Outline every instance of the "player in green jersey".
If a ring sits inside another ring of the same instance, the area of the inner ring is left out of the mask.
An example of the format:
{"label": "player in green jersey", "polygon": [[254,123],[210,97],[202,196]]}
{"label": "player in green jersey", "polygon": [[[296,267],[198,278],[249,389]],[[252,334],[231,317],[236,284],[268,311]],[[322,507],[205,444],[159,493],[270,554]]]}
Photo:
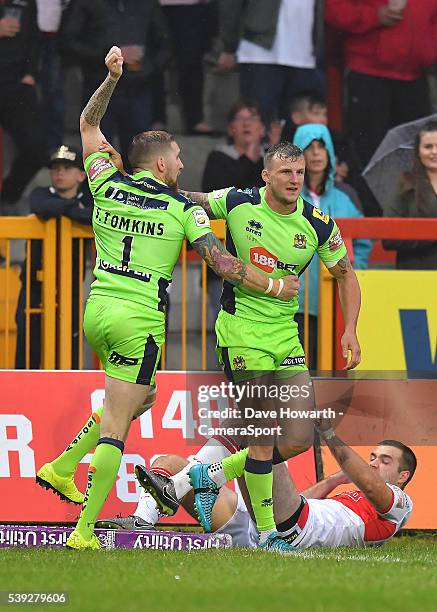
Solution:
{"label": "player in green jersey", "polygon": [[[94,273],[96,278],[92,286],[84,317],[84,329],[89,342],[99,357],[105,370],[105,407],[94,414],[65,451],[58,458],[42,467],[37,474],[37,483],[53,490],[64,499],[83,504],[79,522],[65,544],[71,548],[99,548],[99,542],[94,533],[95,520],[116,478],[131,421],[153,403],[155,373],[164,339],[164,309],[167,288],[184,239],[188,239],[194,248],[217,273],[229,282],[259,293],[272,293],[278,300],[289,300],[297,294],[299,283],[296,277],[288,276],[283,284],[275,279],[271,280],[228,252],[210,230],[209,219],[202,208],[177,192],[177,180],[183,166],[178,145],[167,132],[144,132],[134,138],[130,152],[130,161],[134,171],[132,176],[123,175],[99,149],[104,139],[99,126],[122,71],[123,59],[119,47],[112,47],[105,60],[109,75],[93,95],[82,113],[80,123],[84,163],[94,201],[93,225],[97,253]],[[74,473],[81,458],[96,447],[89,469],[86,493],[83,497],[74,484]]]}
{"label": "player in green jersey", "polygon": [[[265,157],[263,177],[267,187],[242,190],[231,188],[204,194],[190,192],[185,194],[201,205],[211,217],[226,219],[227,225],[227,247],[231,253],[264,273],[279,279],[289,272],[301,275],[316,253],[338,282],[346,329],[341,341],[345,359],[350,355],[346,368],[354,368],[360,361],[360,347],[355,333],[360,304],[360,290],[337,225],[328,215],[303,200],[300,194],[304,180],[305,164],[302,151],[290,143],[281,143],[270,148]],[[313,392],[294,318],[298,305],[298,297],[286,304],[275,303],[269,296],[257,296],[245,287],[233,287],[225,279],[221,301],[222,306],[216,325],[218,352],[230,381],[250,379],[261,380],[269,372],[274,372],[269,380],[276,380],[290,388],[294,385],[302,391],[292,402],[293,409],[314,408]],[[313,422],[309,419],[276,419],[283,429],[273,453],[272,437],[249,439],[248,448],[216,464],[195,466],[188,473],[196,494],[196,506],[202,523],[208,531],[210,524],[211,512],[219,487],[229,480],[244,475],[260,534],[260,541],[263,547],[284,550],[290,546],[277,535],[272,507],[272,462],[278,463],[309,448],[313,440]],[[173,489],[167,486],[167,498]],[[151,479],[145,485],[153,484]]]}

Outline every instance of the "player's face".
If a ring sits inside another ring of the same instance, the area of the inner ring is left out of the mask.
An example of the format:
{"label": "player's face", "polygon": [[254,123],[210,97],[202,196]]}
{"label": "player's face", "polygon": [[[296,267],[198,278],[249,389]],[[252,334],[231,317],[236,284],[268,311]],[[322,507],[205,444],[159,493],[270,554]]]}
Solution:
{"label": "player's face", "polygon": [[165,163],[164,180],[168,186],[174,189],[178,189],[178,178],[184,167],[184,166],[180,157],[180,148],[176,142],[171,142],[170,147],[166,151],[164,157]]}
{"label": "player's face", "polygon": [[371,452],[370,457],[369,464],[372,468],[376,469],[383,480],[387,483],[395,485],[402,484],[405,480],[402,475],[408,474],[408,471],[402,471],[400,467],[402,456],[402,452],[399,448],[390,446],[378,446]]}
{"label": "player's face", "polygon": [[237,147],[244,147],[251,144],[257,144],[259,145],[265,133],[264,126],[260,116],[255,109],[249,108],[242,108],[236,115],[228,127],[228,133]]}
{"label": "player's face", "polygon": [[277,201],[285,205],[290,205],[295,204],[301,192],[304,183],[305,167],[305,161],[303,156],[295,160],[287,159],[282,159],[274,157],[270,162],[270,167],[263,170],[262,176],[267,185],[267,189]]}
{"label": "player's face", "polygon": [[437,132],[424,132],[421,137],[420,141],[419,150],[419,154],[420,160],[427,171],[432,172],[437,172]]}
{"label": "player's face", "polygon": [[84,172],[72,164],[56,163],[50,168],[50,176],[53,187],[60,193],[66,192],[79,187],[80,183],[84,180],[85,176]]}
{"label": "player's face", "polygon": [[323,142],[318,140],[314,140],[304,151],[304,155],[306,164],[306,168],[308,173],[320,173],[325,171],[328,165],[329,160],[328,157],[328,153]]}

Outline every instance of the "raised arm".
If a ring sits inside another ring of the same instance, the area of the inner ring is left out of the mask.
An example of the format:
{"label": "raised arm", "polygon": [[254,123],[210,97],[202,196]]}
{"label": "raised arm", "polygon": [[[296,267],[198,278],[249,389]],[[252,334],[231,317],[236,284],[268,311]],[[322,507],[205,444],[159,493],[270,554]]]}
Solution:
{"label": "raised arm", "polygon": [[340,300],[345,324],[345,330],[341,340],[343,356],[347,361],[345,368],[347,370],[355,368],[361,362],[361,350],[356,333],[356,329],[361,303],[361,293],[358,281],[347,254],[343,258],[339,260],[335,266],[328,268],[330,272],[338,282]]}
{"label": "raised arm", "polygon": [[287,276],[281,279],[272,279],[261,274],[252,267],[229,253],[218,238],[211,232],[199,238],[192,243],[193,248],[218,275],[232,284],[236,286],[242,286],[255,291],[276,297],[282,301],[288,301],[297,295],[299,288],[299,281],[297,277],[293,275]]}
{"label": "raised arm", "polygon": [[389,510],[393,500],[393,494],[390,488],[379,475],[375,469],[371,467],[353,450],[344,443],[335,433],[331,427],[323,429],[319,428],[319,433],[325,440],[329,448],[342,470],[373,505],[378,512],[385,513]]}
{"label": "raised arm", "polygon": [[101,144],[105,138],[100,129],[100,122],[106,111],[111,97],[115,89],[117,83],[122,74],[123,59],[120,48],[114,46],[110,50],[105,59],[105,63],[108,69],[109,73],[107,77],[92,96],[80,116],[80,129],[83,151],[83,158],[86,159],[91,153],[98,152]]}

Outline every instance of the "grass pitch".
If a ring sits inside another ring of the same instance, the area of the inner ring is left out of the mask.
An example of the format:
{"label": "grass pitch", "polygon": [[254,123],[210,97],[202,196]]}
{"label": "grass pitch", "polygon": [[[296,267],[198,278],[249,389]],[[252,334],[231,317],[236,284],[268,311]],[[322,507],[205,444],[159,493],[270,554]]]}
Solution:
{"label": "grass pitch", "polygon": [[[357,549],[315,550],[289,555],[243,550],[189,552],[166,552],[146,550],[91,551],[0,549],[0,590],[21,592],[64,591],[69,594],[69,605],[31,606],[46,609],[117,612],[191,611],[214,612],[267,610],[271,612],[307,610],[320,612],[331,611],[385,611],[390,610],[421,611],[437,611],[437,538],[419,539],[403,537],[395,539],[383,547],[375,549]],[[11,609],[24,609],[15,604]]]}

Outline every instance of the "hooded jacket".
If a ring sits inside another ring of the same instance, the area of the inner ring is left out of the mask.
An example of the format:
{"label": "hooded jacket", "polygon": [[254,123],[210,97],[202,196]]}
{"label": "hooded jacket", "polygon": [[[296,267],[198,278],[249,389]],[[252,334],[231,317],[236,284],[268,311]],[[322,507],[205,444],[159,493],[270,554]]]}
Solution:
{"label": "hooded jacket", "polygon": [[[330,168],[324,194],[320,196],[319,208],[333,218],[352,217],[363,217],[348,195],[334,186],[335,164],[335,156],[332,138],[327,127],[320,124],[307,124],[301,126],[296,130],[293,143],[304,150],[315,140],[323,141],[328,153]],[[309,267],[309,314],[318,316],[318,301],[319,257],[314,257]],[[368,265],[368,259],[372,246],[371,240],[355,239],[353,243],[354,255],[354,269],[366,269]],[[300,278],[301,284],[299,295],[299,313],[304,311],[304,278],[303,274]],[[306,186],[303,187],[302,198],[315,205]]]}

